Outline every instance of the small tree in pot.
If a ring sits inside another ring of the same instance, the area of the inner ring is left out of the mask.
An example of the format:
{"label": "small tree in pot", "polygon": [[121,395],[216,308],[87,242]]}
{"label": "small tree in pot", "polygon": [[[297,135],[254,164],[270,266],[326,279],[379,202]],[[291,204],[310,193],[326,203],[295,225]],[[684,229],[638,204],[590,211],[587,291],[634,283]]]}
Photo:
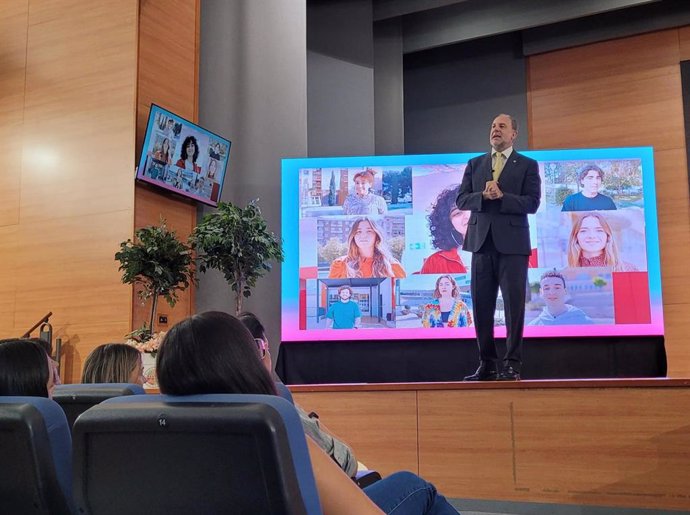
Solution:
{"label": "small tree in pot", "polygon": [[163,296],[170,306],[174,307],[177,301],[177,292],[186,290],[194,279],[192,264],[192,249],[178,239],[174,231],[168,229],[163,218],[158,226],[148,226],[135,231],[135,242],[129,239],[120,244],[120,251],[115,254],[115,259],[120,262],[119,270],[123,272],[122,282],[126,284],[141,285],[138,295],[143,303],[152,298],[150,321],[148,325],[134,331],[131,336],[139,341],[146,341],[151,337],[159,297]]}
{"label": "small tree in pot", "polygon": [[236,296],[236,314],[242,312],[242,299],[250,296],[257,279],[272,269],[271,260],[282,262],[284,258],[281,241],[268,229],[256,201],[252,201],[244,209],[227,202],[219,203],[216,211],[206,215],[190,235],[190,243],[197,253],[199,269],[204,272],[208,269],[220,270]]}

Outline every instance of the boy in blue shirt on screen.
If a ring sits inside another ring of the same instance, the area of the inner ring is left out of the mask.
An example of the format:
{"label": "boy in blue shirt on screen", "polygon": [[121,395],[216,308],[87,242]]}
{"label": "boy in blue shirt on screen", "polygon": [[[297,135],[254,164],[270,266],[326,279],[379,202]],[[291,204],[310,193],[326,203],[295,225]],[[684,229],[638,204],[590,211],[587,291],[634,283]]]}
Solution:
{"label": "boy in blue shirt on screen", "polygon": [[358,329],[361,321],[361,312],[357,302],[351,300],[352,294],[352,290],[350,286],[344,285],[338,289],[339,300],[331,305],[326,315],[328,328],[339,329]]}

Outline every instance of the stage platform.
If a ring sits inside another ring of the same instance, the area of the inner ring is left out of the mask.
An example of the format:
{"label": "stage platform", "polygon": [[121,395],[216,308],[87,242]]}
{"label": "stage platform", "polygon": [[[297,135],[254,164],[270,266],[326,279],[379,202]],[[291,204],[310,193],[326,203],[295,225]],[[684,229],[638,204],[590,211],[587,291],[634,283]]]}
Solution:
{"label": "stage platform", "polygon": [[359,460],[384,474],[403,469],[414,471],[436,484],[446,496],[460,498],[681,510],[690,510],[690,379],[623,379],[536,380],[472,383],[450,382],[383,384],[291,385],[297,403],[309,411],[317,411],[325,425],[352,446]]}

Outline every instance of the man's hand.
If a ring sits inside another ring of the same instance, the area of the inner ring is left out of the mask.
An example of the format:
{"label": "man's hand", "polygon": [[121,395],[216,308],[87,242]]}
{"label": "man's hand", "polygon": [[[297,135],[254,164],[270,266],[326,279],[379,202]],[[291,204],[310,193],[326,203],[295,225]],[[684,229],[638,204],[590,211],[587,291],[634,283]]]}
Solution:
{"label": "man's hand", "polygon": [[503,194],[498,185],[497,181],[492,180],[486,182],[485,190],[481,193],[484,199],[492,200],[496,200],[502,198]]}

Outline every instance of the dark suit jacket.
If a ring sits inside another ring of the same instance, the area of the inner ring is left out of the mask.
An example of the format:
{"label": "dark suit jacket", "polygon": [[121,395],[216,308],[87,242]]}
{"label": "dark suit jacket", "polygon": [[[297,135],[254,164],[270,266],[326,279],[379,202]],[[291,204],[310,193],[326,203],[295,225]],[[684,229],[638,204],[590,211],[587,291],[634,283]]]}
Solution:
{"label": "dark suit jacket", "polygon": [[462,249],[475,253],[481,248],[490,230],[496,248],[500,253],[509,254],[529,255],[531,251],[527,214],[535,213],[540,204],[541,184],[537,162],[513,150],[503,169],[498,181],[499,187],[503,193],[503,198],[496,200],[487,200],[482,197],[486,182],[492,180],[492,161],[490,152],[469,160],[464,174],[456,203],[459,210],[470,210],[472,213],[469,220],[467,232]]}

